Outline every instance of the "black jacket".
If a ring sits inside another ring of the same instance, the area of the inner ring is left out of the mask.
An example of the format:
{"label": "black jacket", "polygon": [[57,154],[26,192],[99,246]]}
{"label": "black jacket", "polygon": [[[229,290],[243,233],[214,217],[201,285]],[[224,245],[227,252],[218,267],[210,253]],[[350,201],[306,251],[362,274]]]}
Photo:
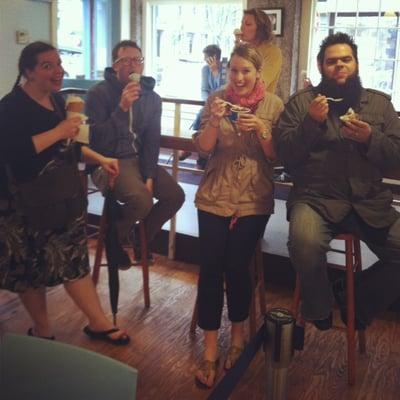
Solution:
{"label": "black jacket", "polygon": [[144,179],[154,177],[158,160],[160,146],[161,122],[161,97],[154,92],[155,80],[150,77],[141,77],[140,83],[142,88],[140,98],[134,102],[132,108],[133,130],[137,134],[136,151],[132,143],[132,136],[129,130],[129,112],[124,112],[119,106],[123,86],[118,80],[112,68],[105,68],[105,80],[92,87],[88,92],[86,102],[86,111],[90,125],[90,148],[106,156],[122,159],[132,158],[136,156],[138,151],[140,167],[141,172]]}
{"label": "black jacket", "polygon": [[342,126],[338,115],[330,110],[327,121],[323,124],[319,124],[308,115],[309,104],[317,94],[313,88],[307,88],[291,97],[273,134],[274,140],[278,155],[292,177],[294,184],[288,202],[288,211],[297,202],[307,203],[329,221],[335,223],[340,222],[352,208],[370,226],[380,228],[389,226],[399,217],[392,205],[392,192],[381,182],[386,169],[400,169],[400,121],[388,96],[375,90],[363,89],[359,105],[355,109],[361,120],[370,124],[372,131],[370,142],[364,145],[341,137],[340,130]]}

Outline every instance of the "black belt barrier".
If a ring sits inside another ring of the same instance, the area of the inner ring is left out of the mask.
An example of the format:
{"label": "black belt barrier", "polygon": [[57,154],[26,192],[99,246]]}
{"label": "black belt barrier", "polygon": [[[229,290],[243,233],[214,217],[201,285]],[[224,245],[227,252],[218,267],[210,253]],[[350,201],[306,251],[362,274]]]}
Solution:
{"label": "black belt barrier", "polygon": [[220,382],[215,387],[207,399],[208,400],[227,400],[237,384],[250,364],[260,347],[265,343],[264,350],[268,350],[269,357],[266,357],[267,369],[267,382],[268,396],[270,400],[285,400],[287,397],[287,375],[288,367],[292,357],[294,349],[302,349],[304,338],[304,329],[295,327],[295,320],[289,310],[281,308],[275,308],[268,311],[265,317],[265,322],[260,328],[256,334],[245,347],[239,358],[233,367],[228,371]]}
{"label": "black belt barrier", "polygon": [[234,366],[228,371],[226,373],[222,380],[217,384],[207,400],[223,400],[228,399],[238,382],[246,370],[259,349],[266,339],[266,327],[264,322],[256,334],[246,346]]}

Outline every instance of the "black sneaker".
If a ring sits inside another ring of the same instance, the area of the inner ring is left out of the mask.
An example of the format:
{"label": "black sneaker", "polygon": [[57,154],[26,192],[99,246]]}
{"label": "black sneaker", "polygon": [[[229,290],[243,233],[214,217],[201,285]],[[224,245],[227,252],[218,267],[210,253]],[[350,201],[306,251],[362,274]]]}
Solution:
{"label": "black sneaker", "polygon": [[[339,307],[340,313],[341,318],[343,323],[347,326],[347,304],[346,287],[346,283],[345,279],[341,278],[332,283],[332,288],[335,299]],[[356,314],[355,319],[355,330],[366,330],[366,325]]]}
{"label": "black sneaker", "polygon": [[328,317],[324,319],[316,320],[311,320],[311,321],[318,330],[324,331],[328,330],[332,328],[332,313],[330,313]]}

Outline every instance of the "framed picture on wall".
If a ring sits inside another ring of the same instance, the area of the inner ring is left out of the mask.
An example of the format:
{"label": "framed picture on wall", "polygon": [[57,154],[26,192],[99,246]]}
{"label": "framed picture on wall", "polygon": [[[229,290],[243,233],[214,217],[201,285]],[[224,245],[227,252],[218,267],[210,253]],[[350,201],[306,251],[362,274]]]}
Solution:
{"label": "framed picture on wall", "polygon": [[284,9],[282,8],[276,8],[272,9],[263,9],[262,11],[266,13],[270,19],[272,24],[272,29],[275,36],[283,36],[283,15]]}

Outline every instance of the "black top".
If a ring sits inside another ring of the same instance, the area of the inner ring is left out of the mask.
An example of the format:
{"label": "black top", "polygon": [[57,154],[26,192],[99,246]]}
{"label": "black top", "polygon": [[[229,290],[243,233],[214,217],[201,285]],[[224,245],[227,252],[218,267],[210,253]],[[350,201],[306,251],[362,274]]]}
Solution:
{"label": "black top", "polygon": [[[53,128],[61,122],[65,117],[65,108],[63,98],[57,94],[53,94],[53,99],[55,110],[49,110],[42,106],[31,98],[19,87],[18,87],[1,99],[0,104],[0,134],[1,152],[4,158],[4,162],[9,165],[12,173],[17,182],[24,182],[29,181],[36,177],[48,162],[55,158],[60,151],[65,145],[60,141],[54,144],[38,154],[37,154],[32,141],[32,136],[45,132]],[[0,182],[2,187],[4,187],[4,175],[0,174]],[[3,167],[4,166],[0,166],[0,171]]]}

